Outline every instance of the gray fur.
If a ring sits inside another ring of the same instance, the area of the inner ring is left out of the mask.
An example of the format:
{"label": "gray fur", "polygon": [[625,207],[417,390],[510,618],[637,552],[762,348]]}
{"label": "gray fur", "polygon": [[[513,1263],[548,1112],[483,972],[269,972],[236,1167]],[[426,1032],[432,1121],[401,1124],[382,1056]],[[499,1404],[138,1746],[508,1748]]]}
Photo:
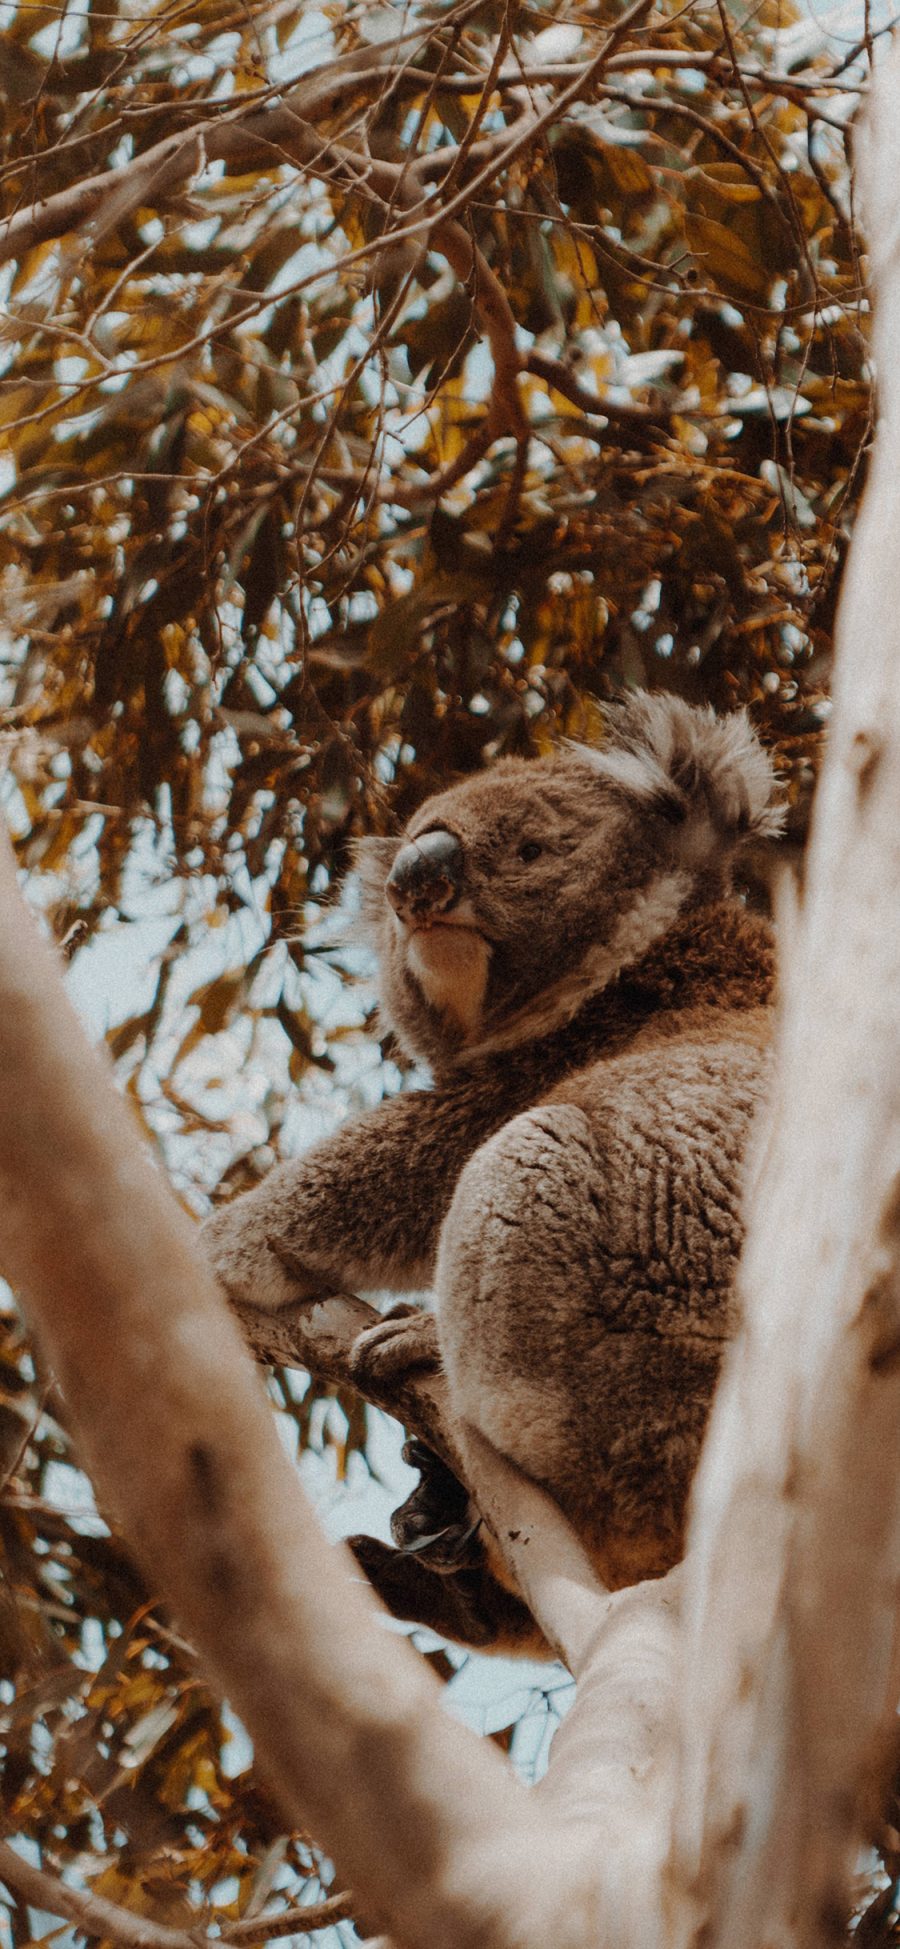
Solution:
{"label": "gray fur", "polygon": [[[271,1307],[323,1289],[435,1288],[439,1342],[455,1408],[558,1497],[612,1585],[663,1571],[681,1551],[686,1498],[725,1338],[732,1331],[743,1150],[765,1077],[773,967],[769,933],[730,894],[730,859],[742,837],[776,831],[780,820],[770,763],[743,716],[723,720],[664,697],[636,700],[614,713],[609,741],[598,753],[574,747],[541,762],[509,760],[427,801],[402,841],[363,841],[358,859],[365,918],[378,947],[382,1015],[405,1048],[431,1066],[435,1087],[391,1099],[271,1176],[206,1225],[207,1248],[234,1297]],[[449,832],[463,849],[464,881],[451,909],[415,920],[385,881],[403,846],[432,831]]]}
{"label": "gray fur", "polygon": [[585,752],[591,765],[611,783],[618,783],[626,794],[693,828],[690,844],[696,851],[716,850],[726,836],[775,836],[782,830],[783,808],[773,799],[771,765],[744,711],[718,718],[711,707],[692,707],[672,696],[638,693],[608,711],[607,736],[601,749]]}

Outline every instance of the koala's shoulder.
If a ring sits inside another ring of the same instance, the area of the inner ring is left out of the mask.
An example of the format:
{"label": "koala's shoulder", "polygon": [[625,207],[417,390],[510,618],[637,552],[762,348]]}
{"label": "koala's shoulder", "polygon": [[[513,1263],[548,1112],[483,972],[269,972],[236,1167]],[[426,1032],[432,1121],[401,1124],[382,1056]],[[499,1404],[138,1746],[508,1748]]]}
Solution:
{"label": "koala's shoulder", "polygon": [[770,923],[730,899],[694,913],[668,937],[663,949],[649,955],[617,985],[615,1003],[618,1013],[603,1048],[577,1052],[567,1075],[546,1091],[547,1099],[573,1102],[590,1112],[619,1089],[635,1087],[640,1094],[667,1094],[663,1084],[677,1075],[684,1087],[735,1099],[736,1106],[749,1103],[764,1086],[775,1021],[775,951]]}
{"label": "koala's shoulder", "polygon": [[680,1019],[686,1009],[716,1012],[767,1009],[775,1002],[777,968],[773,927],[765,917],[748,911],[733,897],[696,910],[671,932],[659,951],[648,954],[639,966],[627,972],[621,988],[638,1013],[641,1003],[651,1002],[660,1031],[666,1032],[665,1018],[670,1012]]}
{"label": "koala's shoulder", "polygon": [[771,1010],[691,1014],[678,1032],[667,1037],[649,1030],[620,1055],[597,1060],[558,1083],[545,1100],[574,1107],[586,1117],[608,1172],[617,1180],[624,1213],[652,1213],[660,1197],[684,1210],[719,1206],[735,1222],[743,1160],[753,1121],[768,1092],[771,1074]]}

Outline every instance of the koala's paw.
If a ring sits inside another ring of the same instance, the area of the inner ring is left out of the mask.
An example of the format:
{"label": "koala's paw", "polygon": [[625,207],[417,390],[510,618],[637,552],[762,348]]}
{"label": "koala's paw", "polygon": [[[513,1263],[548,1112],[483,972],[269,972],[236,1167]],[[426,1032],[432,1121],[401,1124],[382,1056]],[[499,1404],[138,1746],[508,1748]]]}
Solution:
{"label": "koala's paw", "polygon": [[479,1647],[490,1648],[495,1636],[491,1620],[479,1616],[476,1589],[470,1593],[464,1572],[459,1579],[439,1576],[418,1560],[395,1550],[375,1539],[361,1535],[348,1538],[350,1549],[381,1600],[395,1617],[423,1625],[439,1634]]}
{"label": "koala's paw", "polygon": [[315,1296],[316,1286],[286,1266],[271,1245],[263,1215],[246,1208],[241,1198],[215,1212],[201,1226],[201,1245],[217,1277],[232,1301],[270,1312]]}
{"label": "koala's paw", "polygon": [[350,1353],[350,1378],[365,1394],[367,1382],[379,1386],[396,1380],[415,1370],[435,1371],[441,1365],[435,1316],[418,1308],[404,1307],[393,1309],[374,1326],[361,1333],[355,1341]]}
{"label": "koala's paw", "polygon": [[420,1470],[420,1481],[391,1517],[391,1532],[395,1546],[407,1555],[413,1555],[441,1574],[482,1563],[484,1553],[480,1535],[480,1519],[473,1511],[468,1492],[441,1457],[417,1438],[409,1438],[401,1451],[408,1464]]}
{"label": "koala's paw", "polygon": [[348,1538],[349,1548],[382,1601],[395,1617],[425,1626],[444,1637],[483,1650],[545,1657],[549,1654],[537,1628],[521,1600],[498,1583],[484,1564],[474,1569],[462,1569],[447,1575],[437,1574],[417,1558],[395,1550],[371,1537],[359,1536]]}

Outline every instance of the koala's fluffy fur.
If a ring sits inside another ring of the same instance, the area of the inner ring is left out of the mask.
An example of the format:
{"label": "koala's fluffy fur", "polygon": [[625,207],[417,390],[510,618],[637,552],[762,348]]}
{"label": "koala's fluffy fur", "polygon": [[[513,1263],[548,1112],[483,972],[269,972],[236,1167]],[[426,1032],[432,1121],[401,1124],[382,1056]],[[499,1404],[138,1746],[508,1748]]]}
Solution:
{"label": "koala's fluffy fur", "polygon": [[[602,749],[571,747],[540,761],[509,760],[425,802],[402,840],[363,841],[359,863],[365,914],[378,950],[382,1015],[405,1049],[430,1066],[435,1085],[384,1101],[210,1220],[206,1241],[223,1281],[236,1297],[271,1307],[323,1289],[434,1289],[440,1349],[454,1408],[558,1499],[611,1587],[664,1572],[682,1551],[686,1501],[724,1344],[734,1326],[733,1277],[741,1240],[741,1167],[752,1117],[765,1083],[774,962],[769,927],[733,898],[728,869],[737,843],[780,827],[771,765],[743,714],[723,719],[669,697],[639,697],[613,711]],[[386,898],[386,880],[401,846],[439,832],[457,841],[461,876],[447,910],[421,924]],[[445,1602],[429,1621],[477,1638]],[[389,1603],[409,1615],[414,1602],[384,1578]]]}

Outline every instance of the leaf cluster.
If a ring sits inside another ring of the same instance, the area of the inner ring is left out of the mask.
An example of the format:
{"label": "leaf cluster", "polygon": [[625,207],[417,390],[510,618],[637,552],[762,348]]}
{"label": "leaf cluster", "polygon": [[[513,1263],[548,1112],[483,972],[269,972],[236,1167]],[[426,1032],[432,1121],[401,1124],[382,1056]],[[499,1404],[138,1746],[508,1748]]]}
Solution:
{"label": "leaf cluster", "polygon": [[327,894],[355,833],[401,819],[428,789],[496,751],[534,750],[560,732],[598,733],[604,697],[621,682],[663,683],[724,706],[749,700],[790,764],[815,736],[839,570],[859,483],[871,411],[858,251],[848,198],[846,140],[862,67],[810,46],[792,17],[765,5],[743,24],[723,5],[640,9],[629,31],[610,12],[568,31],[550,10],[490,4],[411,12],[399,41],[383,40],[384,10],[338,5],[309,24],[300,8],[154,7],[133,16],[114,3],[68,11],[20,5],[2,41],[12,106],[0,185],[8,222],[7,365],[0,401],[9,466],[0,551],[11,631],[5,724],[26,864],[67,874],[91,837],[76,904],[90,929],[119,901],[138,826],[152,824],[178,876],[209,874],[226,910],[247,902],[236,882],[264,878],[270,938],[284,937],[308,893]]}

